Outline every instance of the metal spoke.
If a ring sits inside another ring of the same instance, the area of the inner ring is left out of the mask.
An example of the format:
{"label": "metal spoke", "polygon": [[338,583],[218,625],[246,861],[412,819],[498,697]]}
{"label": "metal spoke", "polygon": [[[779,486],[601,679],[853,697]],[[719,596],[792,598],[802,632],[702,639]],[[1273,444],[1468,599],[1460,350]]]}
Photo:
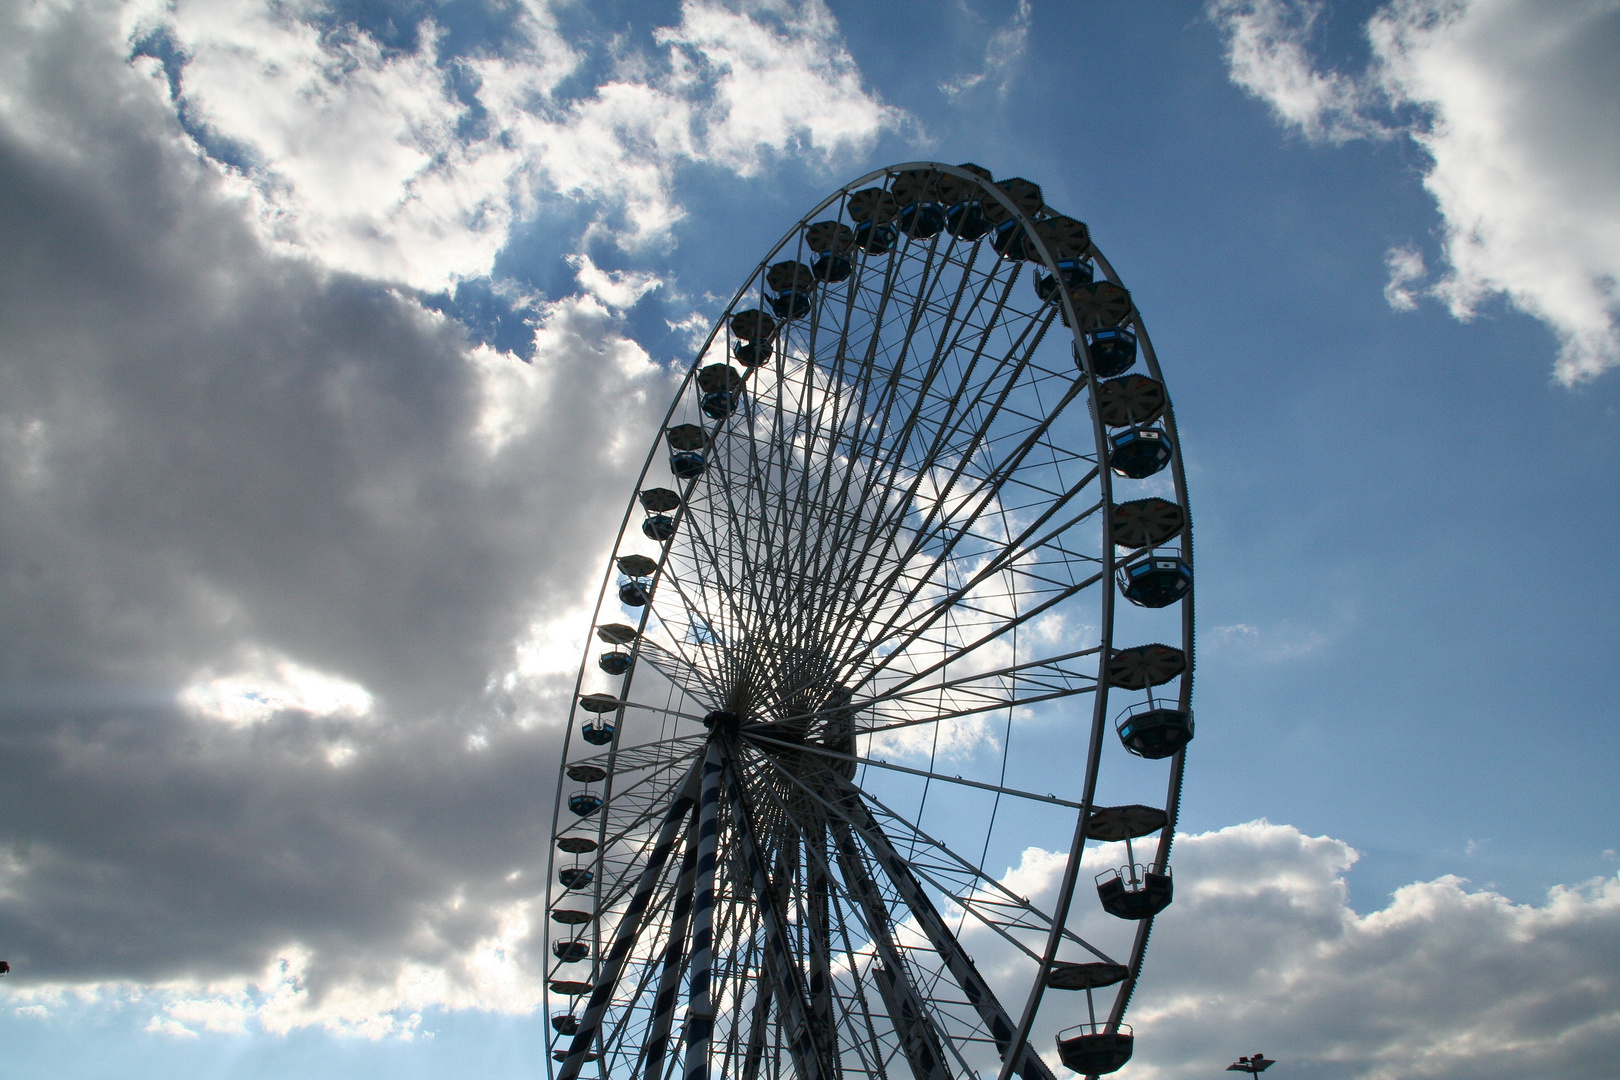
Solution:
{"label": "metal spoke", "polygon": [[770,754],[769,745],[816,755],[894,771],[1054,805],[1082,810],[1082,804],[1058,798],[1050,794],[1044,795],[925,770],[908,767],[874,759],[841,753],[810,744],[784,742],[753,732],[745,732],[745,738],[754,745],[769,744],[760,748],[765,754]]}
{"label": "metal spoke", "polygon": [[[1048,931],[1053,925],[1052,920],[1024,898],[1013,893],[994,877],[941,842],[919,829],[867,793],[864,797],[869,808],[876,807],[890,821],[907,827],[909,838],[942,855],[944,862],[937,866],[924,865],[914,855],[910,861],[913,870],[937,891],[968,912],[1014,947],[1034,960],[1040,957],[1028,945],[1010,933],[1010,929]],[[767,753],[760,758],[835,817],[860,830],[863,826],[846,815],[844,808]],[[1080,946],[1104,961],[1113,962],[1104,952],[1066,928],[1061,931],[1062,938]],[[944,875],[950,873],[959,874],[983,893],[977,896],[964,889],[952,887]],[[817,778],[843,789],[855,790],[845,779],[826,769]],[[1003,919],[992,918],[989,912],[997,910],[1008,912]]]}

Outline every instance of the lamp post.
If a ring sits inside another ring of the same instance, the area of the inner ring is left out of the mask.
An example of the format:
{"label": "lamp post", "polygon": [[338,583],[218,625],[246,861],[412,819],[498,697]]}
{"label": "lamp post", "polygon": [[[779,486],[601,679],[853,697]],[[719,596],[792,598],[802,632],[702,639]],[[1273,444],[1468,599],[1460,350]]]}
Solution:
{"label": "lamp post", "polygon": [[1267,1059],[1263,1053],[1256,1053],[1251,1057],[1241,1057],[1235,1062],[1227,1067],[1226,1071],[1236,1071],[1248,1073],[1253,1076],[1257,1076],[1275,1063],[1275,1059]]}

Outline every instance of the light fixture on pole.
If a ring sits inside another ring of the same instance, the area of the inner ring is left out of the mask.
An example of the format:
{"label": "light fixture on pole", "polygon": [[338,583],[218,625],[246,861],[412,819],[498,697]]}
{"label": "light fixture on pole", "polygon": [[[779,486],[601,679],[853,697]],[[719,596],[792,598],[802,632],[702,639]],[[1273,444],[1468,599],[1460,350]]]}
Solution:
{"label": "light fixture on pole", "polygon": [[1235,1062],[1227,1067],[1226,1071],[1234,1071],[1245,1072],[1256,1076],[1275,1063],[1275,1059],[1268,1059],[1261,1053],[1257,1053],[1250,1057],[1241,1057]]}

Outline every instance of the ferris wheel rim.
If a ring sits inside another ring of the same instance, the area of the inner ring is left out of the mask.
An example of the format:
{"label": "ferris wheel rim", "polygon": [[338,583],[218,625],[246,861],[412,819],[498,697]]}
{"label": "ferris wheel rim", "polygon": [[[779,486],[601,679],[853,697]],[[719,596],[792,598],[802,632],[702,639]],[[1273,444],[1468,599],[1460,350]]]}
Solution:
{"label": "ferris wheel rim", "polygon": [[[789,229],[755,268],[715,322],[698,353],[699,362],[692,365],[680,381],[636,482],[640,491],[661,451],[662,435],[689,392],[701,362],[736,309],[757,287],[764,269],[827,207],[848,196],[862,184],[889,178],[911,169],[927,169],[977,182],[975,175],[957,167],[928,162],[909,162],[875,170],[846,184],[821,202]],[[998,200],[1028,236],[1026,243],[1040,255],[1039,265],[1055,275],[1060,272],[1059,264],[1034,226],[1035,218],[1026,214],[995,185],[985,181],[981,187],[985,195]],[[1103,605],[1111,611],[1101,627],[1102,640],[1098,649],[1105,658],[1112,650],[1114,590],[1112,586],[1115,552],[1108,517],[1104,514],[1102,552],[1105,570],[1100,576],[1105,586],[1098,591]],[[569,764],[569,751],[586,671],[590,661],[591,645],[587,643],[575,684],[559,772],[558,789],[554,803],[553,821],[559,823],[565,785],[561,780]],[[1099,763],[1100,745],[1088,751],[1087,794],[1080,804],[1058,799],[1067,806],[1078,807],[1077,836],[1068,856],[1070,870],[1077,870],[1084,853],[1085,807],[1094,805],[1090,788],[1094,785]],[[1162,864],[1167,857],[1176,812],[1179,808],[1182,755],[1178,753],[1172,766],[1172,788],[1168,802],[1171,826],[1165,829],[1155,863]],[[1190,591],[1183,601],[1184,641],[1187,645],[1187,675],[1182,678],[1178,694],[1183,703],[1190,700],[1192,678],[1191,627],[1192,598]],[[1106,724],[1100,719],[1106,711],[1108,680],[1099,678],[1095,692],[1092,744],[1100,743]],[[1153,376],[1159,376],[1158,366],[1140,312],[1133,309],[1130,318]],[[1059,302],[1073,339],[1080,341],[1084,331],[1066,291],[1059,289]],[[1172,461],[1178,503],[1187,506],[1183,465],[1177,438]],[[598,594],[593,623],[601,620],[614,574],[611,561]],[[636,498],[632,495],[620,524],[615,549],[621,549],[635,516]],[[1093,408],[1093,433],[1099,464],[1104,460],[1107,435]],[[1098,469],[1098,485],[1104,507],[1112,503],[1112,484],[1107,467]],[[1132,983],[1140,965],[1140,956],[1150,921],[1143,923],[1130,962]],[[1091,255],[1110,281],[1119,280],[1101,253],[1092,246]],[[1084,347],[1077,350],[1089,385],[1099,382],[1090,369],[1090,360]],[[1028,1022],[1033,1021],[1036,1000],[1022,1013],[1020,1041],[1027,1036]],[[549,890],[557,859],[555,846],[550,846],[546,873]],[[619,750],[619,737],[623,720],[615,729],[614,740],[607,754],[610,763]],[[1181,535],[1187,559],[1191,558],[1191,521]],[[662,575],[670,548],[662,549],[653,581]],[[1167,403],[1163,422],[1174,438],[1175,433],[1173,414]],[[647,622],[653,611],[651,603],[644,607],[638,631],[645,633]],[[1044,976],[1055,956],[1055,946],[1044,955],[1041,971]],[[1018,1063],[1017,1052],[1007,1054],[1003,1077]],[[1063,918],[1054,919],[1054,940],[1060,940]],[[1116,1010],[1122,1013],[1129,994],[1117,998]],[[607,796],[611,794],[612,771],[609,767]],[[1046,979],[1036,978],[1036,990],[1041,989]],[[549,990],[542,990],[549,1012]],[[546,1068],[552,1069],[549,1055]],[[596,884],[600,896],[601,880]],[[1117,1025],[1117,1015],[1110,1022]]]}

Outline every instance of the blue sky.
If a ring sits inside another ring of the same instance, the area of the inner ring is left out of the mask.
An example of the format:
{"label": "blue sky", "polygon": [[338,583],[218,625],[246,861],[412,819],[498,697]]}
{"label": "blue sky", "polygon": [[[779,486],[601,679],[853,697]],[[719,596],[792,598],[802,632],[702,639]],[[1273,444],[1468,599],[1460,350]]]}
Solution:
{"label": "blue sky", "polygon": [[[1048,202],[1086,221],[1144,311],[1176,402],[1199,546],[1198,716],[1178,852],[1210,885],[1158,931],[1134,1014],[1147,1039],[1128,1077],[1193,1077],[1260,1046],[1305,1077],[1606,1077],[1620,1042],[1620,760],[1614,752],[1620,367],[1620,7],[1611,2],[1080,4],[1056,3],[255,3],[23,3],[0,6],[0,472],[0,840],[0,951],[17,969],[0,984],[0,1031],[17,1076],[533,1076],[540,1051],[524,927],[586,596],[692,340],[788,226],[844,181],[893,161],[971,162],[1041,183]],[[1219,909],[1248,888],[1267,902]]]}

